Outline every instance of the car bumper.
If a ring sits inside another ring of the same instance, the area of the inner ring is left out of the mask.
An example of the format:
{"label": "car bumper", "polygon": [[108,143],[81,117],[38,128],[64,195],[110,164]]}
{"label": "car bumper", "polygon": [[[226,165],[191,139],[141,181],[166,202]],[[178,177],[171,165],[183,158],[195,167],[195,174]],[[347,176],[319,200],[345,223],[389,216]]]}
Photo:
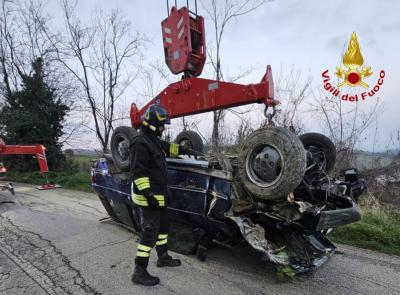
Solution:
{"label": "car bumper", "polygon": [[315,229],[318,231],[321,230],[326,230],[331,228],[335,228],[339,226],[355,222],[360,220],[361,216],[357,204],[353,201],[351,201],[351,207],[343,209],[339,209],[326,211],[322,211]]}

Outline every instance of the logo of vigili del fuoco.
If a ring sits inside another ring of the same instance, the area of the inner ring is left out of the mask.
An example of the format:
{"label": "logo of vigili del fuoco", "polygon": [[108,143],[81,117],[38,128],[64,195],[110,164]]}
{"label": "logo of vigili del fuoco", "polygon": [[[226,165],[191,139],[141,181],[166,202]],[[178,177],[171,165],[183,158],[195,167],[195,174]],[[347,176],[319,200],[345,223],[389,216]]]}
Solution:
{"label": "logo of vigili del fuoco", "polygon": [[[383,83],[386,71],[382,70],[379,73],[379,77],[375,85],[370,88],[367,80],[373,73],[370,66],[364,66],[364,61],[355,32],[353,32],[350,39],[347,50],[343,57],[343,66],[336,67],[336,71],[334,74],[339,78],[339,82],[335,87],[329,76],[329,71],[325,70],[322,74],[323,81],[325,90],[335,96],[345,101],[355,102],[367,99],[369,97],[373,97],[379,90]],[[341,93],[341,91],[345,85],[352,87],[361,87],[363,91],[359,93],[350,95],[349,93]]]}

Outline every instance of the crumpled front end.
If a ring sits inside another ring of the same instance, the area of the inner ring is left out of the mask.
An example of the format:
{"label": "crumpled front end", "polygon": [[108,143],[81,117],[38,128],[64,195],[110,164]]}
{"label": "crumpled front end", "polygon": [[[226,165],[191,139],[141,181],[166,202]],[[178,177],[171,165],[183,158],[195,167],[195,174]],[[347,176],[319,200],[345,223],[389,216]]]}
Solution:
{"label": "crumpled front end", "polygon": [[344,179],[323,179],[309,183],[304,181],[294,192],[289,194],[286,199],[268,201],[264,200],[257,201],[253,196],[248,196],[240,190],[240,184],[234,183],[235,192],[232,209],[224,215],[237,225],[244,239],[255,249],[261,252],[267,260],[287,269],[287,266],[296,273],[308,272],[322,265],[335,251],[336,247],[327,237],[328,232],[338,227],[358,221],[361,217],[356,201],[365,189],[365,184],[363,180],[355,169],[349,169],[345,171]]}
{"label": "crumpled front end", "polygon": [[336,247],[326,236],[328,232],[337,227],[357,221],[361,218],[358,207],[353,198],[337,191],[343,183],[337,182],[336,184],[314,190],[313,199],[303,196],[296,190],[296,198],[292,195],[285,201],[267,203],[263,202],[257,202],[236,199],[231,210],[225,216],[234,222],[238,227],[244,239],[255,249],[262,253],[268,261],[283,267],[288,267],[296,273],[308,272],[322,265],[335,251]]}
{"label": "crumpled front end", "polygon": [[[297,230],[288,230],[290,226],[274,222],[267,226],[262,226],[252,221],[250,217],[234,216],[227,216],[236,223],[246,241],[255,249],[262,253],[267,261],[269,261],[279,266],[290,267],[296,273],[302,273],[310,271],[322,265],[334,253],[336,248],[322,232],[312,232]],[[271,218],[262,213],[257,213],[254,217],[265,220]],[[275,224],[275,229],[270,225]]]}

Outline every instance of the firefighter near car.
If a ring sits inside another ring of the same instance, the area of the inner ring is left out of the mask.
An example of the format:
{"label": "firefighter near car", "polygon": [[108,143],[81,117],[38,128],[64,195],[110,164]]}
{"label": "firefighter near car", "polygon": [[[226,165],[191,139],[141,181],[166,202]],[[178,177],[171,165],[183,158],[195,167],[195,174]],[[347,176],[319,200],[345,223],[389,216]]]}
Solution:
{"label": "firefighter near car", "polygon": [[162,107],[158,105],[151,105],[144,114],[142,120],[142,125],[137,135],[133,139],[130,145],[130,163],[132,179],[132,201],[139,207],[141,234],[140,242],[137,246],[137,250],[134,273],[132,277],[132,281],[137,284],[146,285],[155,285],[159,283],[159,278],[151,275],[147,272],[147,268],[151,251],[155,245],[158,256],[157,267],[175,267],[181,265],[181,260],[172,258],[168,253],[168,241],[169,223],[166,207],[168,200],[167,175],[167,168],[166,157],[176,157],[180,154],[198,155],[199,154],[175,143],[169,143],[160,139],[165,128],[165,124],[171,124],[167,111]]}

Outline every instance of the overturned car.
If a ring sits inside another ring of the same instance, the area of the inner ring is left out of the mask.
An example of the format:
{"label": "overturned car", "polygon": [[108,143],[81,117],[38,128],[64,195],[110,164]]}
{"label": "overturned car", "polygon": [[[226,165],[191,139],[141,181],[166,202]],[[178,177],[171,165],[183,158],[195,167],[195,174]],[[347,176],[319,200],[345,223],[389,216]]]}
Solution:
{"label": "overturned car", "polygon": [[[329,231],[339,226],[357,221],[360,217],[356,201],[365,188],[365,182],[359,177],[356,169],[347,169],[339,179],[331,179],[329,173],[334,167],[336,156],[335,146],[326,136],[316,133],[306,133],[299,137],[286,129],[275,127],[265,127],[257,130],[248,137],[237,155],[210,154],[201,159],[184,158],[180,159],[167,159],[168,165],[169,200],[168,209],[172,221],[188,224],[202,233],[197,246],[197,256],[202,259],[207,248],[214,242],[225,245],[236,246],[248,244],[261,253],[262,257],[280,267],[288,267],[295,273],[307,272],[321,265],[335,252],[335,247],[326,236]],[[130,140],[136,135],[136,130],[128,127],[118,127],[114,133],[112,147],[113,156],[107,156],[97,161],[92,168],[92,186],[111,218],[137,232],[141,231],[138,219],[137,208],[131,200],[131,178],[128,171],[128,154],[126,149]]]}

